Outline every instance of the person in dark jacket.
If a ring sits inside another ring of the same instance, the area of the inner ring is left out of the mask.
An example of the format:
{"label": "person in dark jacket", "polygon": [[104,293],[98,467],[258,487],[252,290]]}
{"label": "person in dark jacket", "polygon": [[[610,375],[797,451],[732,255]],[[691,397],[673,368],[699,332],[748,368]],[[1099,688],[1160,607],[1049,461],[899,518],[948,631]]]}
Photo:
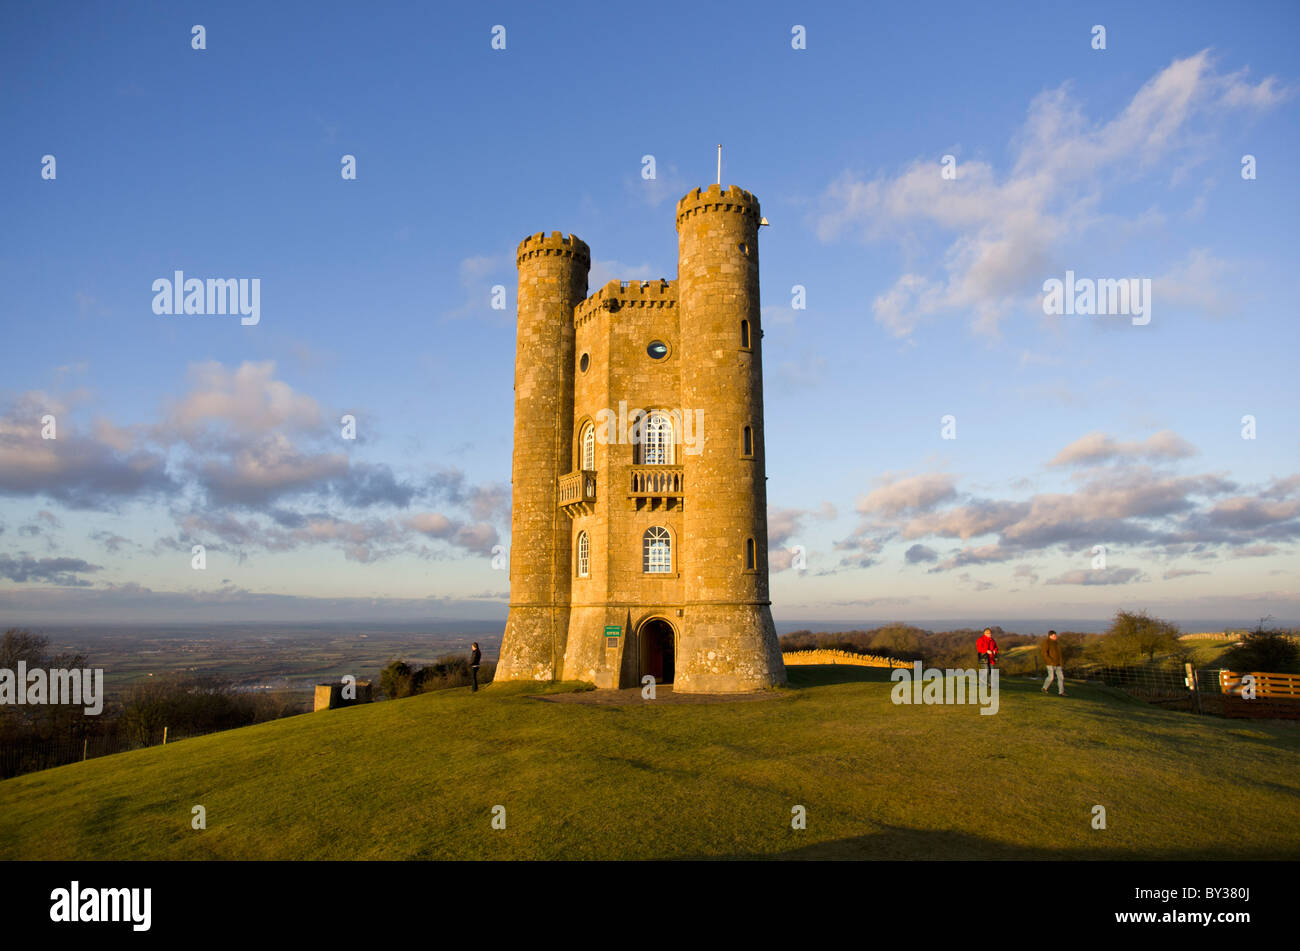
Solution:
{"label": "person in dark jacket", "polygon": [[481,661],[481,653],[478,642],[472,643],[472,649],[470,661],[470,666],[472,674],[472,692],[476,692],[478,688],[478,673]]}
{"label": "person in dark jacket", "polygon": [[992,634],[991,628],[985,628],[982,635],[978,638],[976,647],[978,660],[981,667],[987,665],[987,669],[991,671],[996,662],[996,658],[998,651],[998,645]]}
{"label": "person in dark jacket", "polygon": [[1063,669],[1063,655],[1062,644],[1058,639],[1057,632],[1051,630],[1042,644],[1042,653],[1047,672],[1047,678],[1042,688],[1042,692],[1047,693],[1054,677],[1058,679],[1058,694],[1065,697]]}

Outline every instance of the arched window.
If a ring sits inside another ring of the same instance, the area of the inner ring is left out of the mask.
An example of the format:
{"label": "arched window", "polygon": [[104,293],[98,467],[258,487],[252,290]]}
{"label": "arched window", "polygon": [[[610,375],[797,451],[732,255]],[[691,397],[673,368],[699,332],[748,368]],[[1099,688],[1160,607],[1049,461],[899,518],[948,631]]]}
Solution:
{"label": "arched window", "polygon": [[581,531],[578,536],[577,545],[577,572],[579,577],[589,577],[589,540],[587,532]]}
{"label": "arched window", "polygon": [[672,569],[671,538],[670,533],[664,528],[655,526],[646,530],[643,539],[643,569],[645,573],[670,573]]}
{"label": "arched window", "polygon": [[580,445],[581,445],[581,462],[580,469],[585,470],[594,470],[595,429],[591,423],[587,423],[582,430]]}
{"label": "arched window", "polygon": [[750,348],[751,344],[750,328],[750,324],[748,320],[741,320],[741,348]]}
{"label": "arched window", "polygon": [[755,542],[753,538],[747,538],[745,547],[746,569],[751,570],[756,569],[756,561]]}
{"label": "arched window", "polygon": [[752,456],[754,451],[753,446],[753,432],[750,426],[743,427],[742,442],[742,454],[745,456]]}
{"label": "arched window", "polygon": [[671,417],[667,413],[653,412],[642,421],[642,464],[651,465],[672,465],[674,457],[674,431]]}

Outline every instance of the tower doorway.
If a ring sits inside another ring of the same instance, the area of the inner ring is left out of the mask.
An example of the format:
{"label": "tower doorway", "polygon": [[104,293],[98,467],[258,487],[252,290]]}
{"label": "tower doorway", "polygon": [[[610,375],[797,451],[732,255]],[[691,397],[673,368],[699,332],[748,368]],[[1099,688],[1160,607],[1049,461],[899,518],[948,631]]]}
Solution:
{"label": "tower doorway", "polygon": [[650,675],[654,677],[657,684],[671,684],[674,678],[675,666],[675,640],[673,627],[666,621],[656,618],[645,622],[641,628],[639,637],[641,652],[641,676]]}

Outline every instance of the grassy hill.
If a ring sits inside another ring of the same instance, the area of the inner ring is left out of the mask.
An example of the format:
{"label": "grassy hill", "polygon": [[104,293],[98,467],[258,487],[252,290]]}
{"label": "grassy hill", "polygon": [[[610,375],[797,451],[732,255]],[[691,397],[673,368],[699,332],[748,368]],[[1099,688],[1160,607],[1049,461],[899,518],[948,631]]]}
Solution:
{"label": "grassy hill", "polygon": [[[1071,685],[1071,697],[1044,696],[1029,680],[1003,681],[1000,713],[981,717],[977,707],[892,705],[887,671],[855,668],[791,668],[792,687],[762,701],[599,706],[541,701],[520,685],[494,685],[474,695],[463,689],[292,718],[0,781],[0,858],[248,859],[455,858],[477,859],[735,857],[970,859],[979,858],[1300,858],[1300,730],[1291,724],[1244,723],[1165,712],[1098,688]],[[807,830],[790,829],[792,805],[807,808]],[[1090,828],[1093,804],[1106,806],[1108,829]],[[206,807],[207,830],[191,830],[191,807]],[[491,809],[506,806],[507,829],[492,830]]]}

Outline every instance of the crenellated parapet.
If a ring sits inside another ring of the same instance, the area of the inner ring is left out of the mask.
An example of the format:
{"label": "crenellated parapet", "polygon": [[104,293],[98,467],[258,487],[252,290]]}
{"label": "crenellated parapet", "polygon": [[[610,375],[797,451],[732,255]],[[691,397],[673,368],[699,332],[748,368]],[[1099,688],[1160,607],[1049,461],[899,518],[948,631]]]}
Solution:
{"label": "crenellated parapet", "polygon": [[650,281],[627,281],[611,280],[575,308],[575,324],[580,326],[600,311],[616,312],[626,307],[672,308],[676,306],[678,301],[677,282],[661,279]]}
{"label": "crenellated parapet", "polygon": [[725,212],[751,216],[758,220],[761,216],[759,203],[753,194],[736,186],[729,186],[724,190],[719,184],[712,184],[705,189],[695,188],[677,202],[676,223],[679,231],[683,222],[692,215],[705,212]]}
{"label": "crenellated parapet", "polygon": [[549,236],[543,231],[525,238],[517,247],[517,266],[522,266],[525,261],[539,256],[556,255],[574,258],[584,265],[590,267],[590,253],[588,245],[574,235],[565,236],[562,232],[552,231]]}

